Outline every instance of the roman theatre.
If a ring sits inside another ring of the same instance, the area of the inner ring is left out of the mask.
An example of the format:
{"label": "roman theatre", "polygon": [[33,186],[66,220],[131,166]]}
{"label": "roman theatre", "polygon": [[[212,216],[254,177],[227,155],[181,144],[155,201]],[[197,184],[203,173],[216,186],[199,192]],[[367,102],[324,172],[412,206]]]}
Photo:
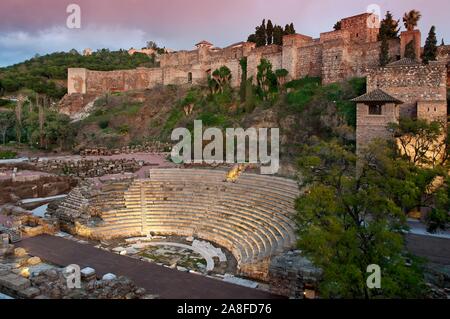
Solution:
{"label": "roman theatre", "polygon": [[244,173],[230,180],[230,171],[211,169],[158,168],[149,170],[146,178],[125,178],[118,180],[101,181],[97,179],[86,179],[70,192],[67,198],[58,204],[52,214],[65,228],[78,235],[103,241],[150,236],[154,238],[188,238],[192,241],[202,240],[224,250],[235,262],[235,274],[261,281],[267,281],[271,262],[276,257],[295,250],[296,237],[295,232],[295,200],[298,195],[298,184],[293,180],[278,177]]}

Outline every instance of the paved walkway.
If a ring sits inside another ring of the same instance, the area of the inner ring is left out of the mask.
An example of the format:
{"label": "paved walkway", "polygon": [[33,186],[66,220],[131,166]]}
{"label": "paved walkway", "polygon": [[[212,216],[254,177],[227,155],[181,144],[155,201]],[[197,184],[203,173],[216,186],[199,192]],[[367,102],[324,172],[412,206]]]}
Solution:
{"label": "paved walkway", "polygon": [[16,245],[24,248],[32,255],[40,256],[43,260],[62,266],[66,266],[70,264],[78,264],[81,268],[89,266],[95,269],[100,276],[109,273],[126,276],[131,279],[138,285],[146,289],[148,293],[158,295],[163,299],[270,299],[279,297],[259,290],[243,287],[198,275],[182,272],[128,257],[122,256],[73,241],[58,237],[45,235],[25,239]]}
{"label": "paved walkway", "polygon": [[431,262],[440,264],[445,265],[450,265],[450,239],[427,236],[412,234],[406,234],[406,241],[408,250],[415,255],[427,258]]}

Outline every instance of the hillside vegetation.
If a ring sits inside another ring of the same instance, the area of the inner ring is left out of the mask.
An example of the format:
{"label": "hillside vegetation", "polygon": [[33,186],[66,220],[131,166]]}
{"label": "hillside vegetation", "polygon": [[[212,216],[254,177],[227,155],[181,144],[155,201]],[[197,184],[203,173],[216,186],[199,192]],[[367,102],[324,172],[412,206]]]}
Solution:
{"label": "hillside vegetation", "polygon": [[[312,136],[328,139],[334,137],[354,146],[354,130],[356,118],[356,105],[348,100],[363,93],[365,89],[365,79],[356,78],[345,82],[322,86],[319,78],[306,78],[287,83],[285,92],[276,91],[268,100],[262,98],[256,86],[249,86],[243,99],[239,91],[226,87],[222,93],[211,94],[210,88],[206,86],[185,87],[173,86],[161,86],[148,90],[104,95],[96,101],[90,115],[76,125],[78,147],[103,145],[109,147],[114,147],[141,143],[147,140],[170,141],[170,136],[173,129],[179,127],[193,128],[194,120],[202,120],[204,128],[209,127],[225,128],[230,127],[257,127],[280,128],[281,144],[281,152],[284,159],[293,161],[301,145]],[[192,107],[192,112],[185,113],[186,106]]]}
{"label": "hillside vegetation", "polygon": [[111,51],[105,49],[95,52],[89,56],[84,56],[73,50],[67,53],[63,52],[54,53],[42,56],[37,56],[24,62],[0,69],[0,94],[13,94],[20,90],[29,90],[46,95],[54,99],[60,99],[67,91],[66,85],[67,75],[67,69],[77,67],[103,71],[123,69],[132,69],[138,67],[154,67],[156,64],[154,57],[139,53],[130,56],[127,51],[123,50],[119,51]]}

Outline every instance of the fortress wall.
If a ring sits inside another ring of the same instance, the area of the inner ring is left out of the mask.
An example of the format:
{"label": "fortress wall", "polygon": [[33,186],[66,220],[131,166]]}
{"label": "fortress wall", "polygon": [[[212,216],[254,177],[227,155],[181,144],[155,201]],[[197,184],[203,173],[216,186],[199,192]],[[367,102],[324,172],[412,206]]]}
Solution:
{"label": "fortress wall", "polygon": [[150,88],[162,83],[162,70],[158,68],[153,69],[143,68],[139,68],[135,70],[128,70],[106,71],[108,72],[86,70],[86,79],[85,84],[87,88],[86,93],[95,93],[100,94],[106,92],[111,92],[144,89]]}
{"label": "fortress wall", "polygon": [[301,47],[297,49],[299,58],[298,62],[295,66],[296,70],[296,78],[301,78],[306,76],[315,77],[322,77],[322,62],[323,48],[318,39],[308,45]]}
{"label": "fortress wall", "polygon": [[83,68],[69,68],[68,71],[68,94],[86,94],[87,89],[86,88],[86,84],[87,70]]}
{"label": "fortress wall", "polygon": [[447,69],[444,63],[432,63],[429,65],[420,65],[388,67],[374,69],[368,74],[367,81],[367,91],[369,92],[377,88],[380,88],[390,94],[406,103],[400,106],[400,114],[403,116],[416,116],[416,105],[418,101],[443,101],[446,105],[447,85]]}
{"label": "fortress wall", "polygon": [[174,53],[169,54],[165,54],[160,57],[160,64],[161,68],[163,68],[171,66],[175,67],[176,66],[181,66],[194,64],[198,64],[199,62],[199,55],[197,50],[192,50],[194,51],[181,51]]}
{"label": "fortress wall", "polygon": [[272,65],[272,70],[274,71],[283,67],[282,64],[283,59],[282,56],[282,47],[277,45],[269,45],[271,46],[259,47],[254,49],[248,57],[247,64],[247,76],[249,77],[253,76],[254,83],[256,83],[257,67],[260,63],[261,59],[267,59]]}
{"label": "fortress wall", "polygon": [[[372,69],[378,67],[380,62],[381,42],[373,42],[371,43],[366,43],[358,45],[350,46],[348,48],[348,54],[349,56],[348,61],[351,67],[350,76],[366,77],[368,73],[368,69]],[[400,42],[397,38],[397,40],[389,40],[389,55],[392,60],[396,60],[396,58],[400,56]]]}
{"label": "fortress wall", "polygon": [[335,41],[330,41],[323,44],[322,61],[322,80],[324,84],[328,84],[340,81],[345,78],[349,75],[351,71],[350,69],[348,47],[344,41],[340,40],[333,40]]}

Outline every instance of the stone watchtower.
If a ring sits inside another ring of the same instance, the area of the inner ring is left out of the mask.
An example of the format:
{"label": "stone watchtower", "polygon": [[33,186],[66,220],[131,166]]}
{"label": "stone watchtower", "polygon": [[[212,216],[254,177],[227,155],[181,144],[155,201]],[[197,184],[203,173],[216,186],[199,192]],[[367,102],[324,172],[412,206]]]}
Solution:
{"label": "stone watchtower", "polygon": [[375,89],[375,90],[354,99],[352,101],[357,103],[357,127],[356,131],[357,143],[357,153],[359,153],[370,144],[370,142],[377,138],[387,139],[391,137],[391,134],[388,129],[389,123],[398,123],[400,114],[399,113],[399,105],[404,103],[380,89]]}

